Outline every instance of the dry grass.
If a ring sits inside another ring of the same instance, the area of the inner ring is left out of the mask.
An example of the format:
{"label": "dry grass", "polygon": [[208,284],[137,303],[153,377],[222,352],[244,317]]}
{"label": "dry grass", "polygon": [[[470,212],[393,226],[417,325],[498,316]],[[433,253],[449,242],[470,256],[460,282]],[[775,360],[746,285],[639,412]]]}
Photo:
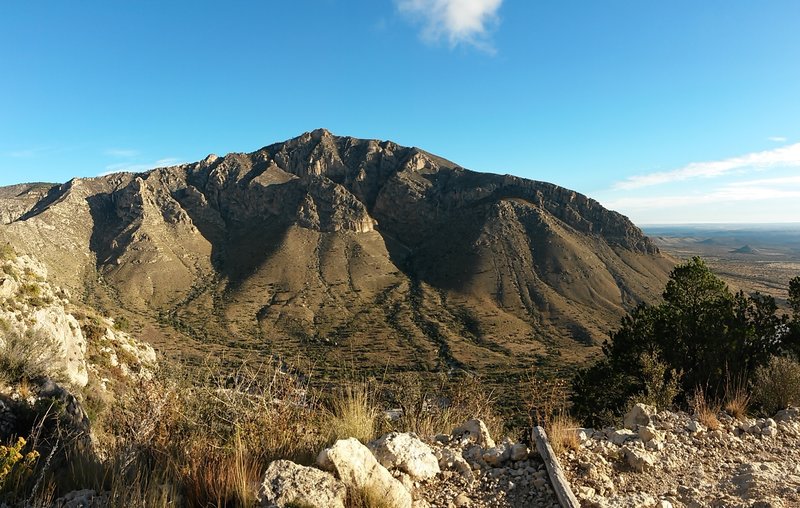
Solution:
{"label": "dry grass", "polygon": [[554,416],[545,424],[545,429],[554,451],[558,456],[568,451],[577,451],[580,447],[580,440],[576,431],[581,426],[575,419],[567,414],[562,413]]}
{"label": "dry grass", "polygon": [[400,419],[396,422],[386,423],[386,428],[381,430],[395,430],[405,432],[413,432],[421,436],[431,437],[438,433],[447,432],[469,420],[475,418],[483,420],[492,436],[498,436],[503,432],[504,420],[496,413],[497,401],[493,393],[486,390],[481,379],[477,376],[465,374],[453,379],[443,375],[432,381],[425,382],[419,375],[407,373],[400,376],[396,381],[397,389],[392,398],[393,405],[398,406],[402,412]]}
{"label": "dry grass", "polygon": [[724,409],[726,413],[735,418],[741,420],[746,418],[750,402],[750,395],[747,389],[747,384],[743,378],[734,382],[730,382],[726,383]]}
{"label": "dry grass", "polygon": [[713,403],[707,399],[705,392],[702,388],[698,387],[695,391],[692,401],[693,410],[698,421],[710,430],[718,430],[721,424],[717,416],[721,408],[719,404]]}
{"label": "dry grass", "polygon": [[338,440],[353,437],[364,443],[368,443],[376,437],[376,427],[377,419],[380,413],[376,401],[375,390],[370,387],[368,383],[352,383],[346,385],[332,400],[329,415],[329,432],[328,441],[332,443]]}
{"label": "dry grass", "polygon": [[348,490],[347,508],[399,508],[394,504],[386,497],[385,492],[370,486],[366,486],[361,488],[352,488]]}

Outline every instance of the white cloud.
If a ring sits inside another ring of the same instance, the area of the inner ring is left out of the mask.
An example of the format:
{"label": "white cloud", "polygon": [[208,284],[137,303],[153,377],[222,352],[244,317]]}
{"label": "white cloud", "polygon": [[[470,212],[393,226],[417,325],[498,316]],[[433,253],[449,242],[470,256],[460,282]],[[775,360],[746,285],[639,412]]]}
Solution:
{"label": "white cloud", "polygon": [[706,193],[689,193],[677,195],[644,196],[624,197],[608,201],[603,204],[611,209],[629,211],[640,210],[654,210],[664,208],[682,208],[715,203],[728,203],[783,200],[788,199],[800,199],[800,176],[789,176],[776,178],[742,181],[729,183]]}
{"label": "white cloud", "polygon": [[800,142],[771,150],[751,153],[736,157],[715,161],[690,163],[682,168],[671,171],[632,176],[615,184],[614,188],[620,190],[628,190],[699,178],[712,178],[736,171],[744,171],[750,169],[766,169],[772,167],[783,167],[800,166]]}
{"label": "white cloud", "polygon": [[141,172],[156,168],[171,166],[179,164],[180,162],[179,158],[170,157],[166,158],[163,158],[151,163],[117,163],[106,166],[105,171],[97,176],[104,176],[115,173],[122,172]]}
{"label": "white cloud", "polygon": [[769,141],[778,142],[786,142],[787,140],[787,138],[782,136],[772,136],[767,138]]}
{"label": "white cloud", "polygon": [[398,10],[402,13],[420,20],[423,24],[423,37],[427,40],[435,42],[445,37],[452,48],[463,42],[488,52],[495,52],[489,38],[490,31],[498,22],[497,12],[503,0],[395,0]]}

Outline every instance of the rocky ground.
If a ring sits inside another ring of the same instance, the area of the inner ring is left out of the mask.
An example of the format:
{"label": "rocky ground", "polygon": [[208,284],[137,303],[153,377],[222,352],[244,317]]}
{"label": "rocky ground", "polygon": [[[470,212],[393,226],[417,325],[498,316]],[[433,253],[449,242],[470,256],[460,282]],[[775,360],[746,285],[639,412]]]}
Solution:
{"label": "rocky ground", "polygon": [[724,414],[719,415],[719,427],[711,430],[686,413],[657,412],[640,404],[626,416],[624,429],[609,428],[601,430],[581,429],[581,447],[561,459],[573,489],[584,507],[764,507],[800,507],[800,410],[795,408],[779,412],[774,418],[737,420]]}
{"label": "rocky ground", "polygon": [[412,433],[390,433],[365,446],[354,439],[342,440],[320,453],[317,463],[319,469],[300,466],[287,461],[277,461],[268,468],[260,493],[264,506],[285,506],[289,503],[313,506],[344,506],[346,492],[376,492],[379,498],[389,500],[390,506],[424,508],[481,507],[559,507],[550,486],[545,468],[535,451],[531,452],[526,444],[507,441],[496,445],[481,420],[472,420],[453,430],[452,435],[439,435],[428,444]]}

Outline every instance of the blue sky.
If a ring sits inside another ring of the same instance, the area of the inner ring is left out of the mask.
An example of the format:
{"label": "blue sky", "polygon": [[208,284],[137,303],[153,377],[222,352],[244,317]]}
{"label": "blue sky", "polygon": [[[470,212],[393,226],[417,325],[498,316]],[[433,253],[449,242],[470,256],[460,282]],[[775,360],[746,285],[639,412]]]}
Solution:
{"label": "blue sky", "polygon": [[386,139],[423,148],[473,169],[548,181],[580,191],[640,223],[800,221],[800,3],[796,0],[670,0],[368,0],[225,1],[59,1],[0,2],[0,185],[29,181],[52,181],[199,160],[209,153],[248,152],[321,126],[341,135]]}

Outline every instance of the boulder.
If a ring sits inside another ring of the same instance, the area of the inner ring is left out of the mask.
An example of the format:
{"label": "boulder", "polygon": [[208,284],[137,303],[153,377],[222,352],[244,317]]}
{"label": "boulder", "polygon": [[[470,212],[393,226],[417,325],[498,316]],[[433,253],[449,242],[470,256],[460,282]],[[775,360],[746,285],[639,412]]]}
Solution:
{"label": "boulder", "polygon": [[510,459],[513,461],[519,461],[527,459],[529,454],[529,450],[527,446],[523,443],[516,443],[511,448],[511,452]]}
{"label": "boulder", "polygon": [[411,495],[401,482],[394,478],[390,472],[380,464],[367,447],[354,438],[337,441],[333,446],[322,451],[317,458],[317,464],[321,467],[335,472],[339,478],[347,487],[364,492],[368,492],[385,500],[388,505],[398,508],[410,508],[412,504]]}
{"label": "boulder", "polygon": [[638,434],[642,441],[646,443],[652,440],[656,440],[660,441],[664,439],[664,435],[663,432],[657,430],[651,426],[646,426],[638,428]]}
{"label": "boulder", "polygon": [[657,412],[655,407],[646,405],[638,402],[624,417],[624,427],[632,430],[636,430],[638,426],[645,426],[650,425],[652,416],[656,414]]}
{"label": "boulder", "polygon": [[511,455],[511,448],[504,444],[500,444],[500,445],[490,448],[483,453],[482,458],[488,465],[497,467],[510,459]]}
{"label": "boulder", "polygon": [[438,461],[430,447],[419,439],[415,434],[394,432],[383,436],[368,445],[373,454],[380,464],[389,469],[397,469],[409,475],[415,480],[423,480],[431,478],[440,472]]}
{"label": "boulder", "polygon": [[456,471],[466,480],[471,483],[474,479],[474,474],[469,464],[460,452],[457,451],[450,448],[443,448],[435,451],[435,453],[439,461],[439,466],[441,470],[452,470]]}
{"label": "boulder", "polygon": [[655,463],[655,459],[652,454],[635,448],[626,446],[622,449],[627,462],[634,470],[640,472],[653,467]]}
{"label": "boulder", "polygon": [[331,474],[315,468],[302,466],[287,460],[278,460],[271,463],[266,472],[259,491],[260,507],[267,507],[306,506],[322,508],[344,508],[346,500],[347,492],[345,485]]}
{"label": "boulder", "polygon": [[621,429],[617,430],[613,430],[607,434],[608,440],[618,446],[622,446],[626,441],[634,439],[637,437],[637,434],[632,431],[628,429]]}
{"label": "boulder", "polygon": [[462,425],[453,430],[451,434],[456,438],[465,438],[476,443],[484,448],[491,448],[495,447],[495,443],[488,431],[488,429],[483,421],[478,419],[474,419],[466,422]]}

